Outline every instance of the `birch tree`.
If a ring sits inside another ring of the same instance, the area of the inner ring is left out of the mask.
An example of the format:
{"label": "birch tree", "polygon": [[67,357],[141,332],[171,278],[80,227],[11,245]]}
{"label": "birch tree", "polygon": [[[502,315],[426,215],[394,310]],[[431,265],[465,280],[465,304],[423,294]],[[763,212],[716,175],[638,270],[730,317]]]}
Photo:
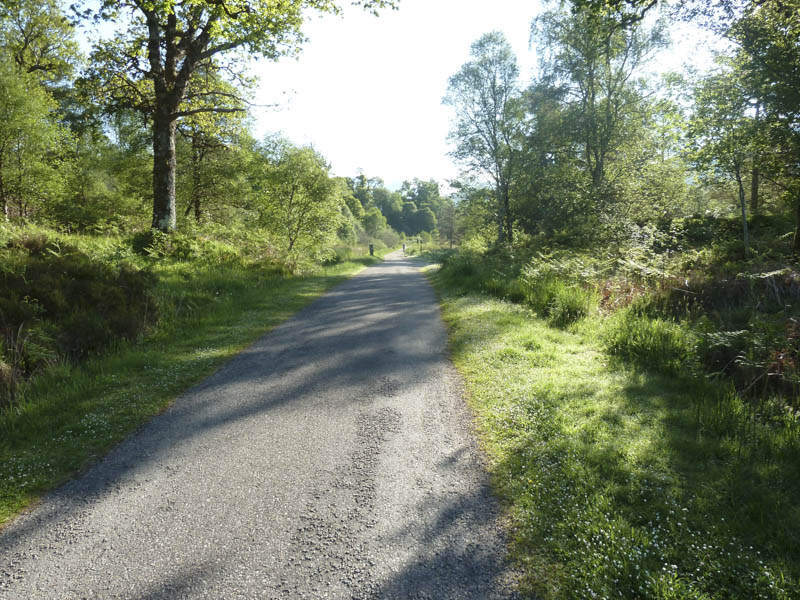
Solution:
{"label": "birch tree", "polygon": [[489,178],[493,185],[496,208],[496,220],[498,231],[498,243],[513,242],[513,216],[511,210],[511,198],[514,174],[519,165],[523,121],[521,108],[518,98],[518,68],[515,56],[503,33],[495,31],[484,35],[471,45],[472,60],[464,64],[459,71],[449,79],[448,90],[443,102],[455,109],[455,122],[448,139],[456,146],[450,154],[472,174]]}
{"label": "birch tree", "polygon": [[329,166],[319,154],[309,147],[297,147],[283,140],[272,140],[262,152],[265,159],[264,170],[259,187],[257,202],[261,225],[275,235],[287,257],[303,256],[318,259],[326,259],[332,251],[342,219],[343,190],[339,182],[329,176]]}

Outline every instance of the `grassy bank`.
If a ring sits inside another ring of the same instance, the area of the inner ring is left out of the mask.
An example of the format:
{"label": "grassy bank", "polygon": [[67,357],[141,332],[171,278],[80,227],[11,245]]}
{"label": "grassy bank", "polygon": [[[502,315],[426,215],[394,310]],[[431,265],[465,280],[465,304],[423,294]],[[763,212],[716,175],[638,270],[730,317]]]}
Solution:
{"label": "grassy bank", "polygon": [[181,392],[207,375],[255,339],[336,284],[379,258],[352,256],[333,265],[309,269],[301,276],[289,276],[262,260],[240,260],[233,248],[223,248],[224,260],[208,260],[208,255],[191,260],[133,256],[126,241],[111,237],[79,238],[75,236],[66,240],[99,259],[118,261],[120,253],[139,267],[147,269],[157,283],[150,292],[160,318],[135,340],[117,340],[102,350],[83,357],[80,363],[63,357],[50,361],[45,369],[17,387],[13,402],[0,413],[0,524],[4,523],[47,491],[78,472],[171,402]]}
{"label": "grassy bank", "polygon": [[444,317],[449,326],[453,359],[466,380],[468,394],[491,465],[494,484],[507,507],[513,556],[524,572],[523,590],[536,598],[656,598],[660,599],[763,598],[800,598],[800,512],[796,500],[800,491],[800,435],[790,419],[766,420],[728,387],[662,369],[662,375],[609,354],[609,330],[620,327],[613,319],[583,314],[584,300],[561,293],[562,302],[549,301],[547,312],[475,291],[474,273],[459,273],[450,268],[433,276],[442,300]]}

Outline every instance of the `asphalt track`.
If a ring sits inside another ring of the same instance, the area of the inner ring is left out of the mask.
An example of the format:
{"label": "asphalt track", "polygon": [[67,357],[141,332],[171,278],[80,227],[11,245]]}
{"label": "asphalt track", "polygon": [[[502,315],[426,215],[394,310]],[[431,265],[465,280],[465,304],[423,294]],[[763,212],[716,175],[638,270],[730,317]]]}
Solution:
{"label": "asphalt track", "polygon": [[86,473],[50,494],[39,506],[0,532],[0,599],[338,598],[347,599],[488,599],[513,597],[498,516],[455,373],[446,356],[446,337],[433,291],[415,263],[395,253],[325,295],[261,339],[184,396]]}

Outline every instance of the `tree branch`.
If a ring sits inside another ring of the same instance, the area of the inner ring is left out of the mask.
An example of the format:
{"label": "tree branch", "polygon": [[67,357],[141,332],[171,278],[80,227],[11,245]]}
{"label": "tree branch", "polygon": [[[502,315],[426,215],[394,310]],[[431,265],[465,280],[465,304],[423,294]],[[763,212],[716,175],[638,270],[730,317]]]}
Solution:
{"label": "tree branch", "polygon": [[184,117],[202,113],[227,113],[246,112],[246,110],[242,108],[223,108],[207,107],[205,108],[201,108],[182,111],[178,111],[172,114],[176,117]]}

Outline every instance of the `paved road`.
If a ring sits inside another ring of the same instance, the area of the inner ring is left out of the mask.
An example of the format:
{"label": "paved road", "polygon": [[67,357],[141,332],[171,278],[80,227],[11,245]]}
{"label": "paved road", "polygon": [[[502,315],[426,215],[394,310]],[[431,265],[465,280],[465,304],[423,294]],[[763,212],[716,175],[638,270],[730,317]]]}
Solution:
{"label": "paved road", "polygon": [[485,599],[510,597],[497,516],[453,370],[446,357],[446,339],[433,292],[414,264],[397,253],[338,287],[259,340],[214,375],[179,398],[176,403],[84,475],[54,492],[36,509],[0,532],[0,599],[322,598]]}

